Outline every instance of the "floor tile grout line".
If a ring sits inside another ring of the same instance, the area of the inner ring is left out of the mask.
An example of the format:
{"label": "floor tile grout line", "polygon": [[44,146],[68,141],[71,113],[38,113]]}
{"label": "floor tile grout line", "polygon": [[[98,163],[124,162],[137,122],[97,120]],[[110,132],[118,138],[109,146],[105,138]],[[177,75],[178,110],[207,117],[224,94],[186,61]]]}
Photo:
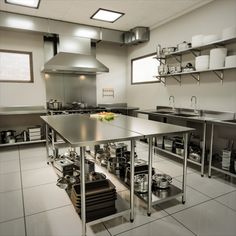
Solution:
{"label": "floor tile grout line", "polygon": [[29,189],[37,187],[51,184],[56,183],[58,182],[56,181],[52,181],[54,182],[50,182],[36,185],[33,186],[23,187],[23,191],[25,189]]}
{"label": "floor tile grout line", "polygon": [[[198,192],[207,197],[212,199],[213,201],[214,199],[215,198],[208,195],[193,187],[187,184],[186,183],[187,187],[188,187]],[[181,183],[181,181],[177,179],[174,180],[176,180]],[[233,191],[235,191],[234,189]]]}
{"label": "floor tile grout line", "polygon": [[23,216],[21,217],[14,218],[0,222],[0,225],[4,223],[10,222],[13,221],[20,219],[21,219],[25,218]]}
{"label": "floor tile grout line", "polygon": [[22,189],[20,188],[17,189],[9,190],[2,192],[0,192],[0,194],[8,193],[12,192],[19,191]]}
{"label": "floor tile grout line", "polygon": [[191,206],[185,208],[172,213],[168,213],[164,208],[159,205],[158,206],[168,214],[171,215],[184,211],[188,209],[190,209],[194,207],[198,206],[202,204],[213,200],[214,199],[208,199],[206,200]]}
{"label": "floor tile grout line", "polygon": [[67,204],[62,206],[60,206],[46,210],[34,213],[30,214],[26,214],[25,217],[28,217],[43,213],[50,211],[56,210],[62,208],[69,206],[73,206],[72,203],[71,204]]}
{"label": "floor tile grout line", "polygon": [[[160,218],[154,219],[150,221],[140,225],[136,226],[131,229],[125,230],[113,235],[114,236],[116,236],[122,234],[126,232],[131,231],[137,228],[141,227],[145,225],[147,225],[154,222],[162,219],[169,216],[170,215],[166,215],[161,217]],[[135,218],[134,221],[135,223]]]}
{"label": "floor tile grout line", "polygon": [[110,232],[104,223],[103,221],[102,224],[108,232],[110,236],[112,236],[111,232]]}
{"label": "floor tile grout line", "polygon": [[196,236],[198,236],[197,233],[195,233],[184,224],[173,216],[174,215],[171,215],[169,216],[175,220],[185,228],[189,231]]}
{"label": "floor tile grout line", "polygon": [[23,214],[24,220],[25,236],[27,236],[27,227],[26,222],[25,209],[24,198],[23,185],[23,181],[21,169],[21,162],[20,153],[20,149],[18,146],[18,154],[19,160],[20,176],[21,188],[22,200]]}
{"label": "floor tile grout line", "polygon": [[26,170],[22,170],[22,172],[28,172],[36,170],[45,169],[49,168],[51,166],[45,166],[47,167],[35,168]]}

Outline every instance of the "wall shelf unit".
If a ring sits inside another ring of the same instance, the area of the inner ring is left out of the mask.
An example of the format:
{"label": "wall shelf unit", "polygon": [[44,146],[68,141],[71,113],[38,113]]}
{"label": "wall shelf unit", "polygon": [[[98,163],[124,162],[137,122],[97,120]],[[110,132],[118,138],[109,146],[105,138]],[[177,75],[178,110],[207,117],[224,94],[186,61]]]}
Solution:
{"label": "wall shelf unit", "polygon": [[[160,57],[157,56],[153,58],[156,59],[160,62],[161,65],[166,65],[168,59],[175,58],[176,62],[181,64],[182,67],[182,55],[185,54],[191,54],[195,57],[201,55],[202,50],[206,50],[208,49],[215,48],[223,46],[234,43],[236,43],[236,37],[232,38],[215,41],[208,44],[197,47],[192,47],[184,50],[172,52]],[[219,80],[223,83],[224,77],[224,71],[236,69],[236,67],[225,67],[221,68],[215,69],[210,69],[197,71],[193,70],[189,71],[175,73],[171,73],[153,76],[158,79],[159,82],[164,84],[165,86],[166,84],[167,78],[171,78],[175,79],[181,86],[181,82],[182,76],[190,75],[193,79],[195,79],[200,85],[200,74],[203,73],[209,72],[213,72]]]}

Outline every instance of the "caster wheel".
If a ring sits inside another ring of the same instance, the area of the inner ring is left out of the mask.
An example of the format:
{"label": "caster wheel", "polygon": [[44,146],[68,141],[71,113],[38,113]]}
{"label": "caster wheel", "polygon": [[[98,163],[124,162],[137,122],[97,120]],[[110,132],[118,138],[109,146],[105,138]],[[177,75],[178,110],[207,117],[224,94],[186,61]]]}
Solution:
{"label": "caster wheel", "polygon": [[211,178],[211,176],[208,176],[208,178]]}
{"label": "caster wheel", "polygon": [[130,222],[133,223],[135,221],[132,219],[130,219]]}
{"label": "caster wheel", "polygon": [[48,165],[51,163],[47,162],[47,166]]}
{"label": "caster wheel", "polygon": [[151,214],[151,213],[147,213],[147,214],[150,218]]}
{"label": "caster wheel", "polygon": [[183,206],[185,203],[185,201],[182,201]]}
{"label": "caster wheel", "polygon": [[201,175],[201,177],[204,177],[204,175]]}

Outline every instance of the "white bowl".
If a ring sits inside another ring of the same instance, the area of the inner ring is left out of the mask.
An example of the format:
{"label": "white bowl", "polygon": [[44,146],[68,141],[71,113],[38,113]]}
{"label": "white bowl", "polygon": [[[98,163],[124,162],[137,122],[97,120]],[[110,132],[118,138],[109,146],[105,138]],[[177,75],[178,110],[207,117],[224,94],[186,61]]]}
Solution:
{"label": "white bowl", "polygon": [[200,70],[205,70],[209,68],[209,55],[201,55],[203,56],[199,56],[195,58],[195,67],[197,71]]}
{"label": "white bowl", "polygon": [[203,41],[204,46],[205,44],[209,44],[209,43],[219,40],[219,36],[216,34],[210,34],[212,35],[208,35],[204,36]]}
{"label": "white bowl", "polygon": [[193,37],[192,35],[192,40],[191,41],[192,47],[196,47],[201,46],[203,45],[203,41],[204,35],[194,35]]}
{"label": "white bowl", "polygon": [[227,48],[218,48],[210,50],[210,69],[218,69],[224,67],[225,62],[225,58],[227,54]]}

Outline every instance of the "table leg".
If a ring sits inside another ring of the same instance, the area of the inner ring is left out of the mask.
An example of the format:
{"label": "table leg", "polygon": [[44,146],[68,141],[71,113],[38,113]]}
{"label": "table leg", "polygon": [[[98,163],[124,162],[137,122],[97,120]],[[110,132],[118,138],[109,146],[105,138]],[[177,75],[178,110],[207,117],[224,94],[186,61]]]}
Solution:
{"label": "table leg", "polygon": [[149,142],[148,159],[148,204],[147,215],[150,216],[151,216],[152,200],[152,167],[153,155],[152,157],[153,151],[153,138],[151,138],[153,137],[149,138]]}
{"label": "table leg", "polygon": [[86,234],[86,214],[85,191],[85,158],[85,147],[80,147],[80,177],[81,199],[81,211],[82,229],[82,236],[85,236]]}
{"label": "table leg", "polygon": [[201,166],[201,175],[203,178],[204,174],[205,158],[206,142],[206,122],[204,122],[203,127],[203,140],[202,151]]}
{"label": "table leg", "polygon": [[185,204],[186,200],[186,183],[187,169],[187,165],[188,149],[188,136],[189,134],[187,133],[185,134],[184,135],[184,158],[183,162],[184,160],[183,171],[182,187],[183,194],[182,199],[182,203]]}
{"label": "table leg", "polygon": [[130,215],[130,221],[133,222],[134,220],[134,157],[135,141],[133,140],[131,140],[131,150],[130,167],[130,206],[131,210]]}
{"label": "table leg", "polygon": [[49,128],[47,124],[46,123],[45,130],[46,141],[46,145],[47,159],[47,164],[51,163],[50,162],[49,153],[49,136],[48,138],[49,132]]}
{"label": "table leg", "polygon": [[212,124],[211,129],[211,137],[210,146],[209,161],[209,162],[208,177],[211,178],[211,171],[212,161],[213,149],[214,135],[214,124]]}

